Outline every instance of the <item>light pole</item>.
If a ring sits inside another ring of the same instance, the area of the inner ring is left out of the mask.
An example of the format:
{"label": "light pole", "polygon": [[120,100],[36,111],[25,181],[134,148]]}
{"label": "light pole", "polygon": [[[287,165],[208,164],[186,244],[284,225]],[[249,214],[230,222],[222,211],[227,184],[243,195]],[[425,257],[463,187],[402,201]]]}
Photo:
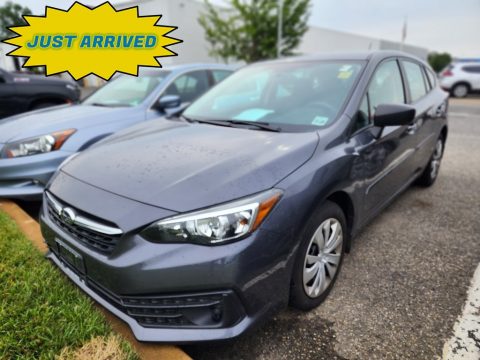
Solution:
{"label": "light pole", "polygon": [[282,35],[283,21],[283,0],[277,0],[278,2],[278,13],[277,34],[277,58],[281,58],[281,49],[282,41],[283,33]]}

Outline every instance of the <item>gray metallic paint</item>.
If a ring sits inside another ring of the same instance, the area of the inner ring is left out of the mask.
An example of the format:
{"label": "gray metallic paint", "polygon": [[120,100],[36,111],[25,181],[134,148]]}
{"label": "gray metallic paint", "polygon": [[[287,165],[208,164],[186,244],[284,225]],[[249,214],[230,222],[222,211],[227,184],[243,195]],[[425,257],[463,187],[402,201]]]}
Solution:
{"label": "gray metallic paint", "polygon": [[[44,236],[50,244],[56,236],[62,238],[84,257],[90,277],[118,294],[164,294],[231,289],[239,295],[247,316],[233,328],[210,330],[200,329],[186,332],[182,329],[145,330],[124,314],[118,312],[82,284],[78,276],[63,268],[54,254],[49,255],[70,277],[94,298],[130,324],[137,339],[147,341],[189,342],[232,338],[286,305],[288,301],[291,274],[303,226],[312,213],[327,199],[337,202],[346,214],[348,225],[347,241],[413,181],[427,164],[436,140],[442,133],[446,135],[446,93],[437,87],[415,104],[418,127],[413,131],[407,126],[391,127],[382,129],[370,126],[352,134],[351,130],[362,96],[377,65],[386,58],[403,57],[403,53],[374,52],[363,56],[351,57],[369,60],[356,88],[338,120],[328,127],[311,133],[274,133],[173,122],[163,125],[151,123],[105,140],[76,158],[59,171],[48,189],[55,196],[78,209],[115,224],[126,234],[121,243],[110,256],[101,255],[77,242],[55,226],[43,210],[41,219]],[[256,232],[237,242],[213,247],[189,244],[153,244],[142,238],[138,233],[154,221],[174,215],[238,198],[272,187],[284,190],[284,195]],[[109,172],[101,172],[106,166]]]}

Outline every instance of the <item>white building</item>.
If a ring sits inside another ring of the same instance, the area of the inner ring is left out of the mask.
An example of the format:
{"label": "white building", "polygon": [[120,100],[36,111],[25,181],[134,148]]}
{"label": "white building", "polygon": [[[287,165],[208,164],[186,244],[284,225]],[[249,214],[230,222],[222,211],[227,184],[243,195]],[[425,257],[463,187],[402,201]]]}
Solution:
{"label": "white building", "polygon": [[0,44],[0,68],[10,71],[14,71],[18,69],[16,69],[15,58],[11,57],[5,55],[14,49],[14,47],[7,44],[1,43]]}
{"label": "white building", "polygon": [[[172,45],[171,49],[180,55],[175,57],[168,57],[161,59],[161,63],[165,66],[176,64],[196,62],[219,62],[221,59],[216,59],[209,55],[209,44],[205,38],[203,29],[198,22],[199,15],[205,11],[205,6],[202,0],[133,0],[119,4],[115,3],[115,8],[120,9],[139,5],[140,15],[164,15],[160,21],[160,25],[170,25],[179,27],[171,35],[183,40],[183,43]],[[347,52],[373,50],[403,50],[426,60],[428,49],[390,41],[311,26],[305,35],[303,40],[296,52],[300,54],[312,54],[326,52]],[[3,55],[10,50],[10,46],[0,43],[0,67],[15,70],[14,60]],[[86,83],[93,86],[99,85],[99,78],[89,76]]]}
{"label": "white building", "polygon": [[[179,28],[170,34],[183,40],[182,44],[174,45],[170,48],[180,56],[162,59],[162,64],[220,61],[209,56],[209,45],[205,38],[203,29],[198,22],[199,15],[206,10],[202,0],[133,0],[115,5],[118,9],[134,6],[139,6],[141,15],[163,15],[160,24],[177,26]],[[403,50],[426,60],[429,51],[425,48],[374,38],[317,27],[311,26],[305,35],[303,40],[296,52],[300,54],[312,54],[326,52],[344,52],[375,50]]]}

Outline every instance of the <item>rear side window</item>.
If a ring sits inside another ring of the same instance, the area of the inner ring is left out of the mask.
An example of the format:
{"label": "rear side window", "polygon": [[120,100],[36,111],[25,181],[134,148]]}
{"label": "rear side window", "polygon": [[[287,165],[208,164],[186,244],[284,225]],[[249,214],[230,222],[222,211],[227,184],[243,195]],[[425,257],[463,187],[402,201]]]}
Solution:
{"label": "rear side window", "polygon": [[377,106],[381,104],[401,104],[405,103],[405,99],[403,85],[401,76],[397,61],[395,60],[391,60],[381,64],[376,71],[372,78],[368,91],[370,102],[370,114],[373,115]]}
{"label": "rear side window", "polygon": [[416,63],[408,61],[403,61],[403,65],[405,70],[407,81],[410,92],[411,97],[411,101],[414,102],[424,96],[427,92],[424,76],[421,67]]}
{"label": "rear side window", "polygon": [[217,84],[229,76],[231,73],[230,71],[222,70],[211,70],[215,85],[216,84]]}
{"label": "rear side window", "polygon": [[473,73],[480,74],[480,65],[477,66],[473,65],[468,65],[470,66],[465,66],[461,69],[464,71],[469,73]]}

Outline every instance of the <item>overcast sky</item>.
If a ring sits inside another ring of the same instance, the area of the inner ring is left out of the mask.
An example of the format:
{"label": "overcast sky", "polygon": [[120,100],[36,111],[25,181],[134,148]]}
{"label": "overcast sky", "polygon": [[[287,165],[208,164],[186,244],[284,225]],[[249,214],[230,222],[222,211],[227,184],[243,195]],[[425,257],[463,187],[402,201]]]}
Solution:
{"label": "overcast sky", "polygon": [[[415,45],[422,46],[434,51],[447,51],[458,57],[480,57],[480,0],[335,0],[311,0],[313,5],[310,23],[317,26],[396,41],[400,41],[401,37],[404,18],[408,17],[407,37],[406,42]],[[36,14],[44,13],[44,6],[49,5],[66,9],[74,0],[15,0],[16,2],[29,7]],[[105,0],[89,0],[84,3],[99,4]],[[225,0],[212,0],[221,3]],[[7,0],[0,0],[1,5]]]}

